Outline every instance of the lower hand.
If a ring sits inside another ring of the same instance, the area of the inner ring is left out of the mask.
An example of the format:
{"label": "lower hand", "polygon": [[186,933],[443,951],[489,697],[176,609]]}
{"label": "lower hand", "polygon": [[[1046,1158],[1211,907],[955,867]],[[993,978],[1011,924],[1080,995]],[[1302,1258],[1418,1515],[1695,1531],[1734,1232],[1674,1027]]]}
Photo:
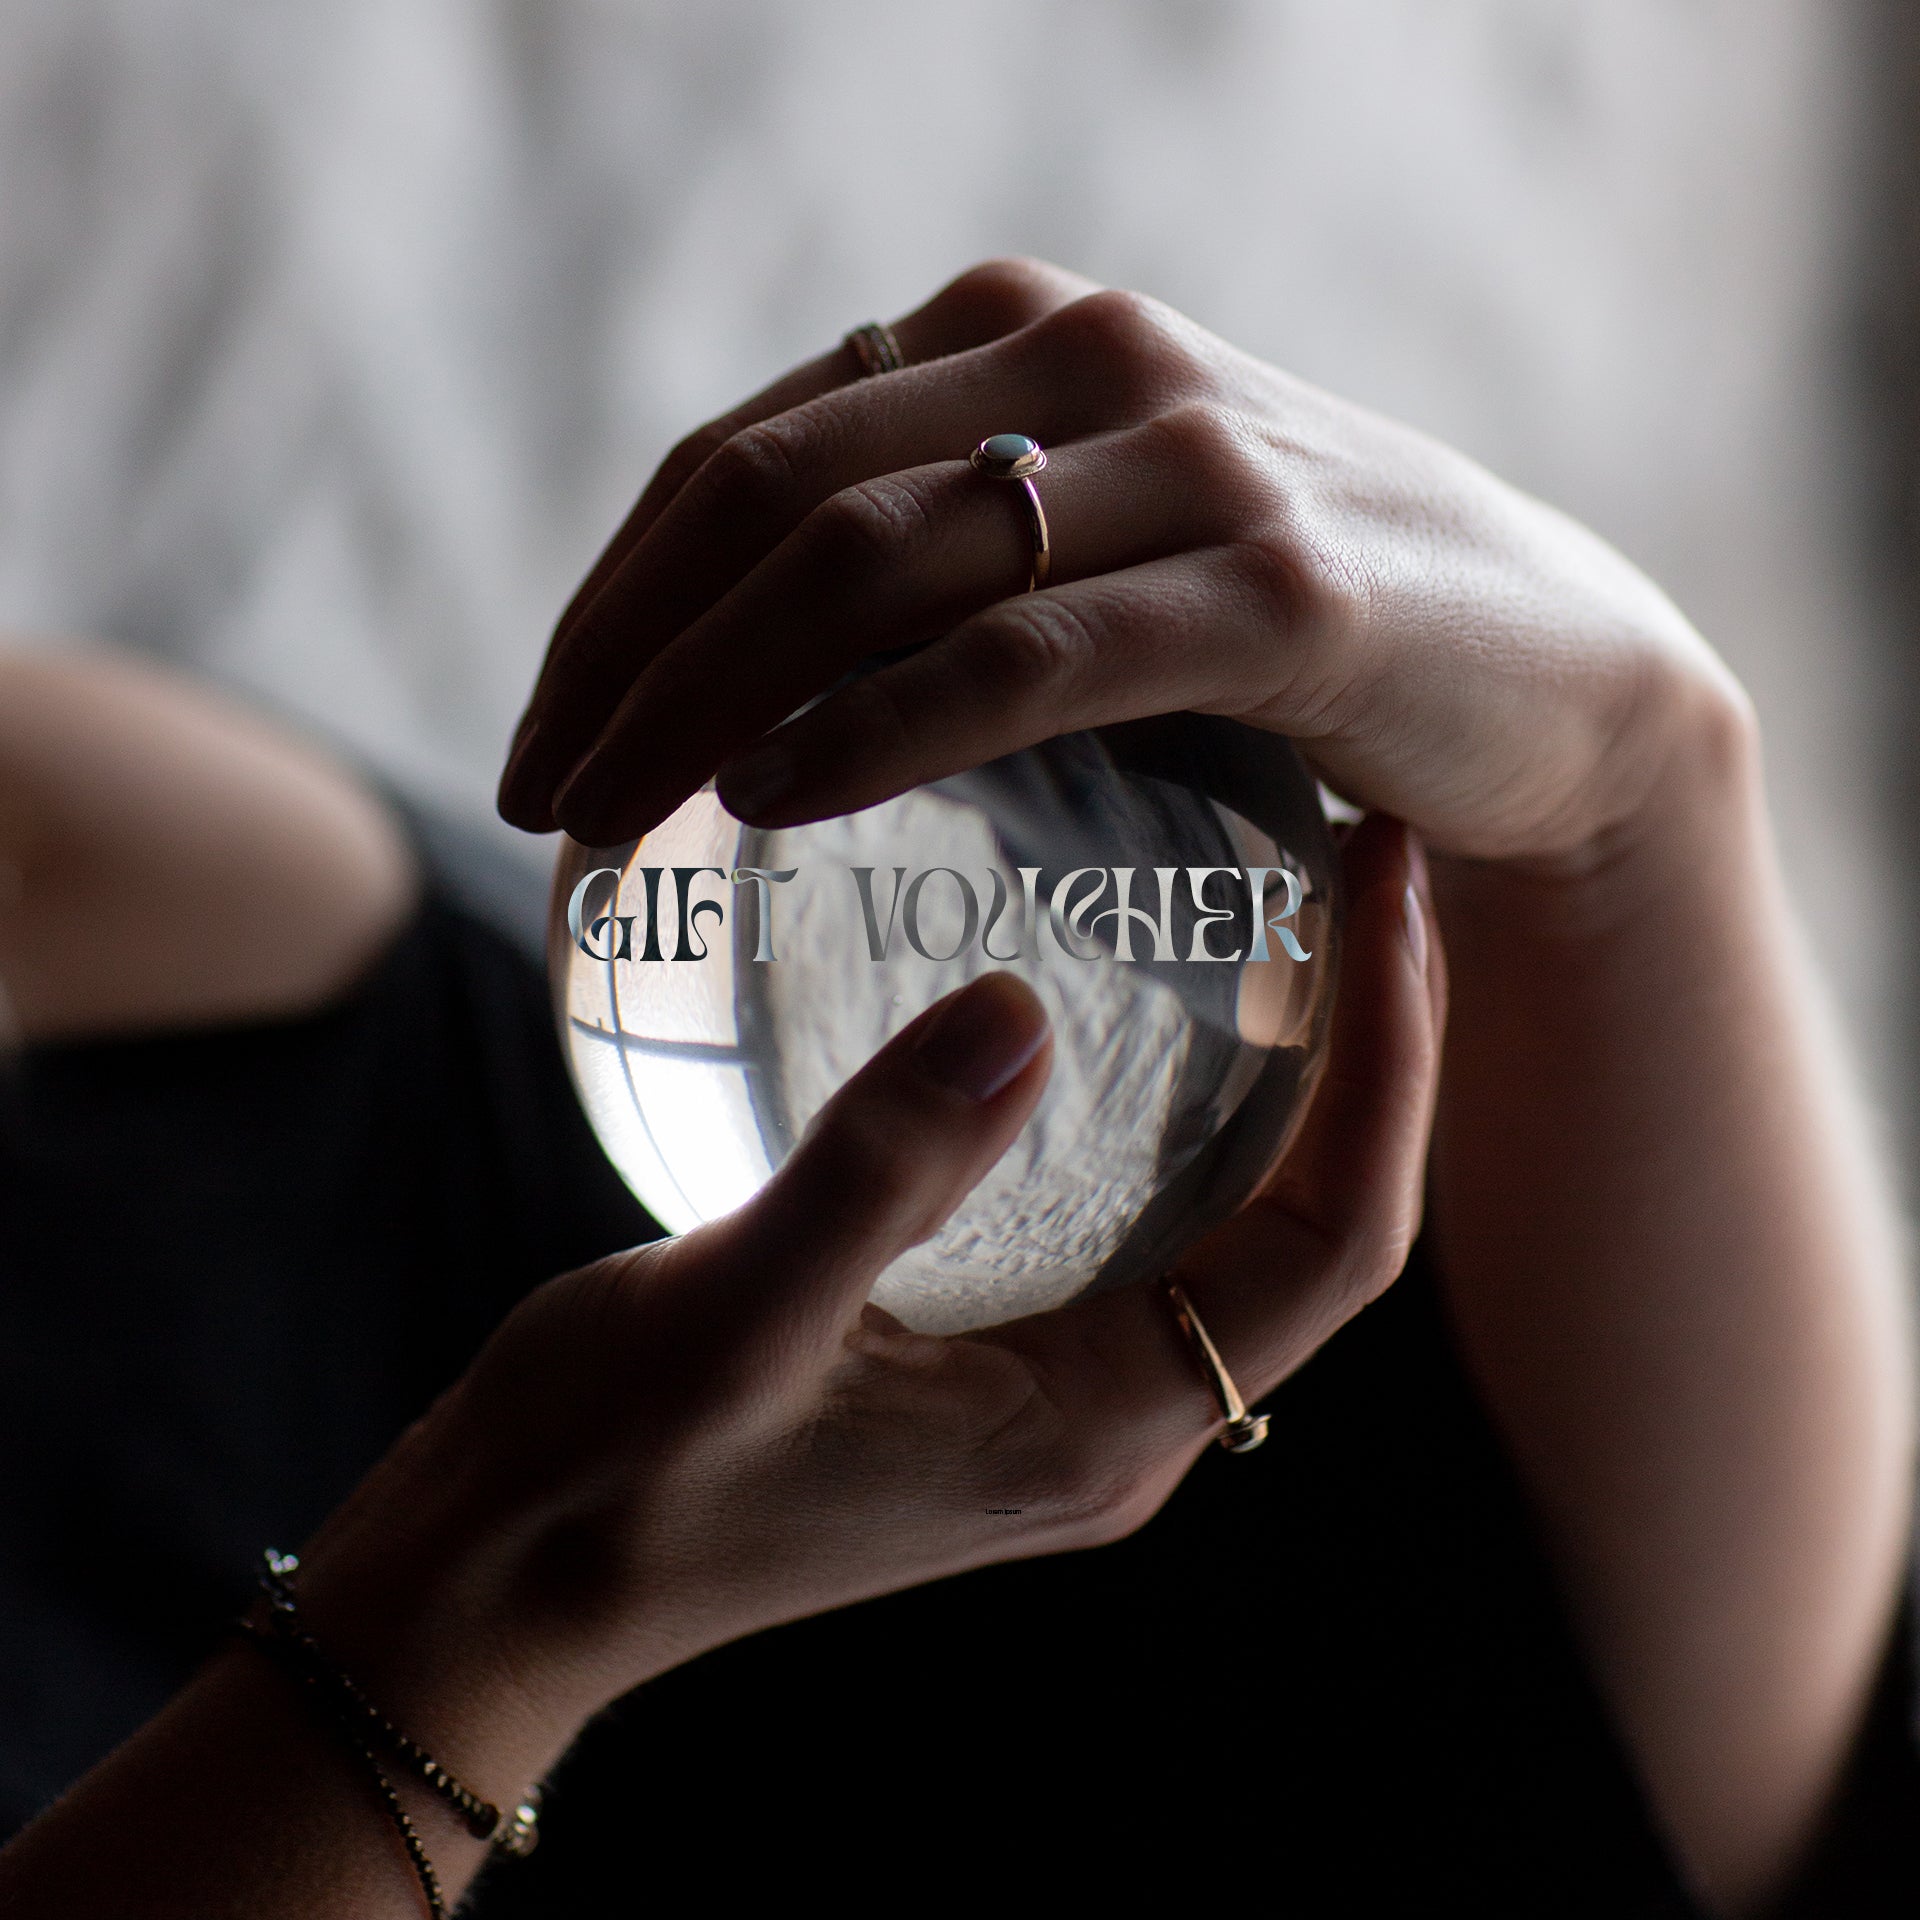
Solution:
{"label": "lower hand", "polygon": [[[387,1711],[464,1776],[503,1799],[548,1765],[590,1713],[636,1683],[707,1648],[781,1621],[999,1560],[1114,1540],[1151,1516],[1221,1425],[1216,1407],[1159,1287],[1131,1287],[981,1334],[945,1339],[913,1334],[863,1302],[882,1267],[937,1227],[1013,1140],[1049,1073],[1044,1013],[1012,976],[989,976],[921,1016],[842,1090],[767,1189],[734,1216],[555,1281],[522,1303],[465,1377],[304,1553],[303,1608],[321,1638]],[[1403,828],[1378,818],[1355,830],[1345,849],[1352,909],[1328,1065],[1299,1138],[1263,1195],[1192,1254],[1181,1277],[1248,1400],[1264,1394],[1398,1274],[1417,1224],[1442,1012],[1442,969],[1411,885],[1425,885]]]}

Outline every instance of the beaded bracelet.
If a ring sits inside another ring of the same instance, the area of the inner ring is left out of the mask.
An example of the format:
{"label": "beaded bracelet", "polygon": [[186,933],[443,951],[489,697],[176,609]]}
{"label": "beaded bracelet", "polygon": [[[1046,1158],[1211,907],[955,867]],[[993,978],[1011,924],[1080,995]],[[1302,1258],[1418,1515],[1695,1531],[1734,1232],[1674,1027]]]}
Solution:
{"label": "beaded bracelet", "polygon": [[387,1813],[399,1833],[433,1919],[444,1920],[446,1910],[439,1882],[422,1840],[380,1761],[380,1749],[398,1759],[456,1813],[468,1832],[509,1856],[524,1857],[537,1846],[540,1796],[537,1786],[509,1815],[475,1794],[388,1720],[300,1623],[291,1578],[298,1572],[298,1557],[268,1548],[257,1580],[268,1602],[265,1621],[243,1616],[234,1626],[314,1694],[363,1763]]}

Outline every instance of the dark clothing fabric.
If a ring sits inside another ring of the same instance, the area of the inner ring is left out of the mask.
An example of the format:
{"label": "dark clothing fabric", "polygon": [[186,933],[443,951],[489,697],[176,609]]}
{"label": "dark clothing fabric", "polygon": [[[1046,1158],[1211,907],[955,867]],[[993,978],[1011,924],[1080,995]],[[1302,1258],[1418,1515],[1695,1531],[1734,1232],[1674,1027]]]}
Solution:
{"label": "dark clothing fabric", "polygon": [[246,1597],[260,1547],[297,1544],[457,1373],[516,1299],[542,1280],[655,1231],[603,1157],[570,1094],[535,971],[487,930],[432,903],[357,992],[319,1017],[278,1025],[30,1051],[0,1094],[0,1629],[0,1816],[13,1826],[160,1705]]}
{"label": "dark clothing fabric", "polygon": [[[1181,1909],[1220,1903],[1275,1914],[1684,1915],[1693,1913],[1573,1644],[1520,1494],[1454,1357],[1435,1289],[1418,1260],[1405,1279],[1275,1396],[1269,1445],[1237,1459],[1211,1451],[1152,1524],[1116,1547],[987,1570],[726,1647],[640,1691],[596,1721],[553,1785],[540,1852],[492,1871],[474,1903],[485,1920],[653,1907],[664,1886],[697,1877],[723,1909],[806,1896],[848,1913]],[[183,1681],[242,1601],[260,1547],[298,1542],[457,1371],[513,1301],[544,1279],[653,1231],[598,1151],[571,1095],[536,970],[474,920],[432,901],[374,974],[337,1008],[287,1025],[35,1051],[0,1093],[0,1819],[16,1827]],[[1872,1915],[1920,1910],[1912,1649],[1901,1640],[1807,1912]]]}

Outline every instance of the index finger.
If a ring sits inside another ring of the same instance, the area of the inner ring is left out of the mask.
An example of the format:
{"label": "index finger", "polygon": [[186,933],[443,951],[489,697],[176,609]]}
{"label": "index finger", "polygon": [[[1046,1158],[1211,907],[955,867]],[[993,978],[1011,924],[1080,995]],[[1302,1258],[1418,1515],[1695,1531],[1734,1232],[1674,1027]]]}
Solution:
{"label": "index finger", "polygon": [[[535,833],[553,830],[553,791],[603,727],[645,657],[583,666],[571,644],[588,611],[649,529],[711,456],[744,428],[781,414],[862,377],[861,364],[845,343],[795,368],[746,401],[693,431],[669,453],[562,613],[516,734],[499,790],[499,812],[512,823]],[[1097,288],[1095,282],[1044,262],[1003,258],[972,268],[892,326],[909,366],[990,344]]]}

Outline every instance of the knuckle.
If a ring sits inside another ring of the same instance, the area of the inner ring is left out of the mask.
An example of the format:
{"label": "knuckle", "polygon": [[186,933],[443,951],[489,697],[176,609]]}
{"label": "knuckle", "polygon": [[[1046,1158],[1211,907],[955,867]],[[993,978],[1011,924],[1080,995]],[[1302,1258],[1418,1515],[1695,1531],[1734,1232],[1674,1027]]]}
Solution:
{"label": "knuckle", "polygon": [[[1332,1196],[1330,1209],[1318,1225],[1319,1254],[1314,1262],[1319,1313],[1336,1327],[1384,1294],[1403,1273],[1418,1229],[1420,1193],[1415,1179],[1378,1171],[1363,1185]],[[1418,1124],[1420,1115],[1410,1110],[1404,1124]]]}
{"label": "knuckle", "polygon": [[970,644],[981,681],[998,696],[1063,693],[1085,675],[1095,652],[1095,638],[1081,615],[1068,603],[1051,595],[1028,595],[996,606],[975,620]]}
{"label": "knuckle", "polygon": [[793,496],[817,458],[810,430],[798,411],[749,425],[726,437],[705,463],[701,476],[725,511],[756,518],[772,514]]}
{"label": "knuckle", "polygon": [[1159,1500],[1151,1495],[1147,1476],[1135,1464],[1114,1457],[1111,1449],[1092,1444],[1070,1445],[1057,1457],[1050,1503],[1055,1521],[1085,1544],[1107,1544],[1135,1532],[1158,1507]]}
{"label": "knuckle", "polygon": [[992,338],[1024,326],[1048,312],[1085,285],[1073,275],[1038,259],[1011,256],[990,259],[969,268],[944,288],[933,303],[963,336]]}
{"label": "knuckle", "polygon": [[1118,385],[1126,396],[1141,400],[1183,383],[1194,365],[1189,328],[1172,310],[1148,296],[1122,289],[1103,289],[1062,306],[1036,329],[1045,334],[1044,346],[1058,362],[1083,373],[1090,372],[1108,388]]}
{"label": "knuckle", "polygon": [[902,679],[897,672],[885,671],[863,678],[833,697],[825,711],[832,723],[824,736],[823,760],[831,764],[859,765],[884,781],[894,768],[910,763],[925,702],[903,697]]}
{"label": "knuckle", "polygon": [[913,484],[896,475],[864,480],[833,495],[808,518],[808,538],[818,562],[830,570],[868,574],[891,570],[907,559],[931,535],[932,523],[927,505]]}
{"label": "knuckle", "polygon": [[859,1097],[858,1089],[845,1089],[819,1113],[806,1138],[806,1166],[818,1188],[828,1193],[854,1193],[866,1188],[869,1201],[884,1203],[891,1183],[890,1146],[887,1129],[878,1123],[871,1102]]}
{"label": "knuckle", "polygon": [[1081,298],[1062,313],[1062,319],[1081,331],[1082,336],[1115,356],[1157,348],[1164,334],[1163,308],[1151,298],[1128,289],[1107,288]]}
{"label": "knuckle", "polygon": [[874,1100],[850,1089],[825,1108],[807,1142],[808,1186],[851,1239],[900,1247],[918,1244],[938,1228],[941,1216],[933,1183],[926,1180],[925,1138],[905,1123],[906,1117],[892,1100]]}
{"label": "knuckle", "polygon": [[1378,1300],[1400,1278],[1410,1254],[1414,1233],[1411,1205],[1391,1219],[1373,1223],[1352,1236],[1336,1269],[1334,1293],[1344,1320]]}
{"label": "knuckle", "polygon": [[662,462],[656,484],[675,492],[704,467],[731,437],[732,430],[723,419],[706,423],[681,439]]}
{"label": "knuckle", "polygon": [[1348,631],[1359,623],[1365,599],[1352,575],[1311,542],[1301,538],[1290,529],[1284,528],[1237,541],[1233,555],[1234,568],[1269,623],[1294,635],[1327,635]]}
{"label": "knuckle", "polygon": [[1278,491],[1270,463],[1250,422],[1231,408],[1209,401],[1192,401],[1155,417],[1149,429],[1171,469],[1178,474],[1183,486],[1241,526],[1263,527],[1278,504]]}

